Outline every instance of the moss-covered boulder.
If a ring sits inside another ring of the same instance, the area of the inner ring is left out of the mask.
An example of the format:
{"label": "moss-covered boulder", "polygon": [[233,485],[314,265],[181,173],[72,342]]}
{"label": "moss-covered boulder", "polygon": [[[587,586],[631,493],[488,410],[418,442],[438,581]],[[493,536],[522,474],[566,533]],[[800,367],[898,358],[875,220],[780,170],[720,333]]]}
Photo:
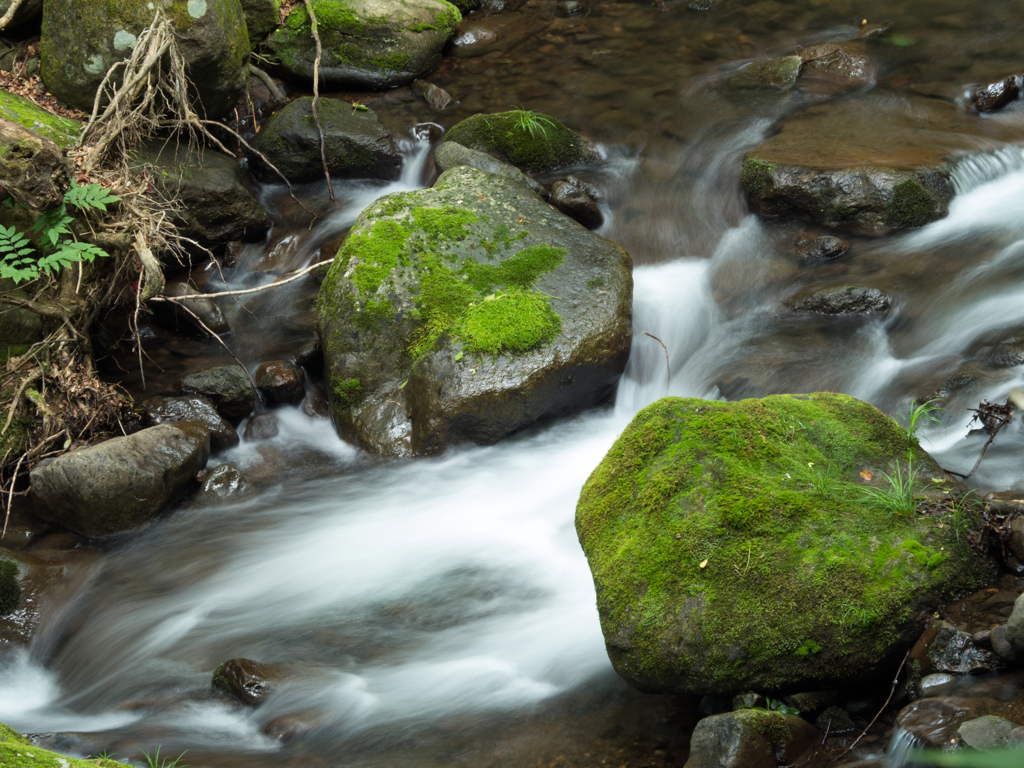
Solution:
{"label": "moss-covered boulder", "polygon": [[488,444],[539,419],[587,408],[608,396],[625,365],[631,341],[631,261],[626,251],[558,213],[522,185],[464,165],[444,173],[432,189],[384,196],[361,214],[335,259],[321,287],[316,314],[333,417],[338,430],[372,452],[387,455],[428,454],[461,440]]}
{"label": "moss-covered boulder", "polygon": [[[322,44],[322,56],[319,72],[323,82],[332,85],[383,88],[405,84],[430,72],[440,64],[442,49],[461,21],[461,14],[458,8],[445,0],[312,0]],[[278,58],[285,73],[299,80],[311,83],[316,52],[308,12],[301,2],[289,14],[285,24],[270,36],[266,44]]]}
{"label": "moss-covered boulder", "polygon": [[133,155],[133,165],[154,167],[151,176],[157,189],[166,197],[180,202],[180,208],[172,212],[174,220],[181,233],[207,247],[222,245],[230,241],[253,241],[263,237],[271,225],[269,216],[246,187],[244,175],[236,159],[209,148],[199,152],[187,145],[174,142],[158,141],[147,144]]}
{"label": "moss-covered boulder", "polygon": [[127,765],[107,758],[91,758],[87,760],[66,757],[60,754],[32,745],[30,741],[6,725],[0,723],[0,765],[4,768],[131,768]]}
{"label": "moss-covered boulder", "polygon": [[528,173],[542,173],[593,162],[599,158],[584,138],[555,119],[535,112],[518,110],[501,113],[473,115],[452,127],[445,136],[445,140],[488,153]]}
{"label": "moss-covered boulder", "polygon": [[993,577],[994,565],[967,544],[966,530],[943,518],[894,515],[864,501],[866,483],[887,489],[886,476],[898,460],[905,479],[910,456],[919,488],[949,489],[953,482],[899,425],[871,406],[846,395],[821,393],[810,395],[783,395],[731,403],[667,397],[638,413],[585,484],[577,507],[576,528],[594,576],[598,607],[609,656],[619,674],[643,691],[714,694],[824,687],[848,681],[887,677],[922,631],[924,618],[944,597],[969,591]]}
{"label": "moss-covered boulder", "polygon": [[240,0],[247,28],[249,40],[254,46],[264,39],[279,23],[281,0]]}
{"label": "moss-covered boulder", "polygon": [[[66,103],[87,111],[91,110],[98,87],[111,66],[129,56],[141,32],[153,21],[155,4],[149,0],[45,0],[41,39],[41,75],[49,91]],[[229,113],[244,90],[248,75],[250,45],[240,0],[158,0],[174,26],[190,78],[206,116],[213,120]]]}
{"label": "moss-covered boulder", "polygon": [[869,97],[850,102],[812,106],[785,119],[776,135],[744,156],[741,182],[751,210],[765,216],[801,216],[829,226],[867,234],[884,234],[897,230],[918,227],[946,216],[954,190],[949,177],[958,157],[1024,139],[1024,126],[990,120],[965,112],[957,104],[917,97],[901,101],[886,97]]}
{"label": "moss-covered boulder", "polygon": [[18,124],[32,132],[53,142],[63,150],[74,146],[83,127],[79,122],[52,114],[25,98],[0,89],[0,117]]}
{"label": "moss-covered boulder", "polygon": [[[323,133],[326,162],[332,178],[364,178],[390,180],[398,178],[401,172],[402,156],[390,135],[374,112],[367,108],[358,109],[341,99],[319,99],[317,113]],[[263,126],[257,137],[256,147],[291,182],[308,182],[324,179],[323,160],[321,155],[320,134],[312,115],[312,97],[303,97],[292,102],[274,114]],[[254,157],[251,164],[255,172],[269,181],[278,181],[279,177],[258,158]]]}

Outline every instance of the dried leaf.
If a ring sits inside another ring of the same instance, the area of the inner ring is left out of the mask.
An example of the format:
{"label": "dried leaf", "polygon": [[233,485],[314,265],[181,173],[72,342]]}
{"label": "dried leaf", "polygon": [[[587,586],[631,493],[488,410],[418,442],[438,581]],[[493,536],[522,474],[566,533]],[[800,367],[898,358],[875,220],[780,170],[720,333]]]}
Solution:
{"label": "dried leaf", "polygon": [[706,559],[700,563],[699,568],[704,569],[707,565],[709,561],[710,560]]}

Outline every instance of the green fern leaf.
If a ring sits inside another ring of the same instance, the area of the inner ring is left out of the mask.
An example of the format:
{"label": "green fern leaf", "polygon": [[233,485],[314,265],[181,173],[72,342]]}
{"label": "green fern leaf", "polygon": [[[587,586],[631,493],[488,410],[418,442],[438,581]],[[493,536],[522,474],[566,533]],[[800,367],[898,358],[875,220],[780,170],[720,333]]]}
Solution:
{"label": "green fern leaf", "polygon": [[90,184],[81,186],[73,185],[64,196],[65,203],[76,207],[84,211],[93,210],[107,211],[107,205],[119,201],[120,198],[110,193],[107,189],[95,184]]}

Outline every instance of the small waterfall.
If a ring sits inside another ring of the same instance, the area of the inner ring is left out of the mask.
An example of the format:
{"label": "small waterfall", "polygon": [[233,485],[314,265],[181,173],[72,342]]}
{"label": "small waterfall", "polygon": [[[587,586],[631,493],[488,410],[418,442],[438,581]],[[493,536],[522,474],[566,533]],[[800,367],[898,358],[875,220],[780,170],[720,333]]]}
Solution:
{"label": "small waterfall", "polygon": [[908,731],[898,726],[894,731],[883,763],[883,768],[910,768],[913,764],[910,760],[911,755],[917,744],[917,739]]}

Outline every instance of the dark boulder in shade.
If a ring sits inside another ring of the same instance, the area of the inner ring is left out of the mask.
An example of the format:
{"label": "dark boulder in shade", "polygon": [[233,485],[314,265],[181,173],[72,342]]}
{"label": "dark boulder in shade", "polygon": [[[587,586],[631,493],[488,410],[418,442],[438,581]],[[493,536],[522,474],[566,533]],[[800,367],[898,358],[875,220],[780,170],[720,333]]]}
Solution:
{"label": "dark boulder in shade", "polygon": [[246,372],[240,365],[225,365],[207,369],[185,376],[180,383],[183,394],[203,396],[210,400],[221,415],[232,424],[236,424],[249,415],[255,406],[256,393]]}

